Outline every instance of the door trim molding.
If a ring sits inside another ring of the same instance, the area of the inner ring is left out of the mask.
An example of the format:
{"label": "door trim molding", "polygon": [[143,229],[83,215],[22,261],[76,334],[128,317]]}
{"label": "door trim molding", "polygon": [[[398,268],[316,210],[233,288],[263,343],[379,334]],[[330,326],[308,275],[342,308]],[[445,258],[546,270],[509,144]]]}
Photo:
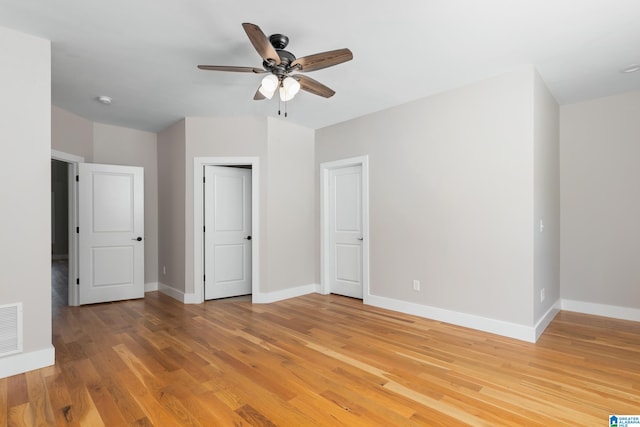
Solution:
{"label": "door trim molding", "polygon": [[86,162],[83,157],[52,149],[51,152],[51,159],[65,162],[69,164],[68,173],[68,246],[69,254],[68,263],[68,306],[79,306],[79,295],[75,280],[78,276],[78,259],[79,255],[78,250],[78,236],[75,232],[78,222],[78,216],[77,183],[74,178],[78,175],[78,164]]}
{"label": "door trim molding", "polygon": [[196,303],[204,303],[204,283],[203,279],[204,263],[204,241],[203,236],[204,214],[203,195],[204,189],[203,185],[204,167],[208,165],[217,166],[251,165],[252,173],[252,279],[252,301],[256,301],[261,299],[259,283],[259,270],[260,260],[259,255],[260,239],[259,226],[260,174],[258,157],[194,157],[193,169],[194,197],[194,216],[193,220],[194,226],[194,257],[194,299]]}
{"label": "door trim molding", "polygon": [[329,181],[329,172],[332,170],[354,166],[361,166],[362,172],[362,207],[363,243],[362,275],[363,297],[363,303],[368,304],[370,299],[369,278],[370,237],[369,234],[369,164],[368,155],[321,163],[320,166],[320,233],[321,279],[320,290],[322,294],[330,294],[329,278],[329,270],[330,265],[327,261],[329,257],[329,247],[327,243],[329,240]]}

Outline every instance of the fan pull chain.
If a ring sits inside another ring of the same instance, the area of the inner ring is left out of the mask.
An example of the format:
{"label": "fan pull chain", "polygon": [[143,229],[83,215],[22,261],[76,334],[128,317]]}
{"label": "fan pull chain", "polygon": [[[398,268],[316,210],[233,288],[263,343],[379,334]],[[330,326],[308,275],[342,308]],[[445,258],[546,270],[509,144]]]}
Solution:
{"label": "fan pull chain", "polygon": [[[285,118],[288,117],[287,106],[287,101],[284,101],[284,116]],[[278,99],[279,103],[278,115],[280,116],[281,114],[281,102],[282,102],[280,98]]]}

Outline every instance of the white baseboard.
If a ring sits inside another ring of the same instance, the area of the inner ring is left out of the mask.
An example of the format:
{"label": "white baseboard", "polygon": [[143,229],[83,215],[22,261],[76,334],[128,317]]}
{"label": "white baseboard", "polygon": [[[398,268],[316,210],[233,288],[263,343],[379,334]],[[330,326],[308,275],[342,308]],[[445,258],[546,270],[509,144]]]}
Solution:
{"label": "white baseboard", "polygon": [[4,378],[37,369],[43,368],[49,366],[54,365],[55,361],[55,349],[52,345],[51,347],[41,350],[25,353],[16,354],[0,358],[0,378]]}
{"label": "white baseboard", "polygon": [[198,304],[203,302],[198,300],[195,293],[186,293],[182,291],[176,289],[164,283],[158,282],[158,286],[157,290],[162,293],[171,297],[185,304]]}
{"label": "white baseboard", "polygon": [[200,304],[204,302],[200,299],[200,296],[195,293],[184,293],[183,296],[183,303],[186,304]]}
{"label": "white baseboard", "polygon": [[313,293],[320,293],[320,285],[316,284],[310,284],[272,292],[262,292],[258,294],[254,293],[252,296],[252,303],[271,303]]}
{"label": "white baseboard", "polygon": [[159,288],[159,282],[147,282],[149,283],[145,283],[144,292],[148,292],[157,291]]}
{"label": "white baseboard", "polygon": [[562,300],[558,299],[541,318],[536,324],[534,328],[535,332],[535,342],[537,341],[544,331],[559,312],[561,308],[561,301]]}
{"label": "white baseboard", "polygon": [[532,326],[526,326],[465,313],[457,312],[436,307],[412,303],[380,296],[368,295],[365,299],[365,303],[374,306],[452,324],[520,340],[535,343],[536,339],[536,328]]}
{"label": "white baseboard", "polygon": [[184,302],[184,292],[178,290],[170,286],[160,282],[158,284],[158,291],[175,299],[181,302]]}
{"label": "white baseboard", "polygon": [[640,322],[640,309],[603,304],[579,301],[574,300],[562,299],[561,302],[561,310],[578,312],[582,313],[619,319]]}
{"label": "white baseboard", "polygon": [[[319,293],[320,289],[320,286],[316,284],[311,284],[272,292],[254,293],[252,296],[252,303],[270,303],[309,294],[314,293]],[[170,286],[162,283],[157,283],[157,290],[185,304],[199,304],[203,302],[197,298],[196,293],[185,293]]]}

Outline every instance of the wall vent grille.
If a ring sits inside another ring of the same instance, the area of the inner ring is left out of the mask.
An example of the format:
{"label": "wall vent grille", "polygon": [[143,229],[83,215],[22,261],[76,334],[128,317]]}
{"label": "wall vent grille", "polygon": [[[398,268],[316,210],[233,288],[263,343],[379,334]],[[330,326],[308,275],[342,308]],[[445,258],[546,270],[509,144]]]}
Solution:
{"label": "wall vent grille", "polygon": [[14,303],[16,304],[0,305],[0,357],[22,352],[23,341],[22,336],[22,313],[23,315],[22,303]]}

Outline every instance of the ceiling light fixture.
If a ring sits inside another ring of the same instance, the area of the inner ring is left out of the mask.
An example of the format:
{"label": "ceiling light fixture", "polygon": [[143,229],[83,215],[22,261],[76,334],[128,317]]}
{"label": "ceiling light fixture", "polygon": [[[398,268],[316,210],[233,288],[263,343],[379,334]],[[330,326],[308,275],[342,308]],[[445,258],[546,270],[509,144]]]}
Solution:
{"label": "ceiling light fixture", "polygon": [[294,98],[295,95],[299,92],[300,88],[300,84],[295,78],[289,77],[285,77],[282,81],[279,90],[279,94],[282,101],[286,102]]}
{"label": "ceiling light fixture", "polygon": [[268,99],[272,98],[275,92],[278,87],[279,83],[278,77],[272,74],[265,77],[262,81],[262,83],[259,89],[259,92]]}
{"label": "ceiling light fixture", "polygon": [[[279,96],[279,102],[284,102],[284,116],[287,117],[287,102],[293,99],[300,90],[301,88],[301,84],[296,78],[280,74],[271,74],[264,77],[258,90],[258,91],[263,97],[271,100],[277,89]],[[281,114],[280,108],[277,115]],[[261,98],[253,98],[257,100]]]}
{"label": "ceiling light fixture", "polygon": [[635,72],[640,71],[640,64],[632,64],[620,70],[621,73],[626,73],[626,74]]}
{"label": "ceiling light fixture", "polygon": [[300,90],[301,86],[299,82],[295,78],[287,76],[277,76],[272,74],[265,77],[262,81],[261,85],[258,90],[266,99],[272,99],[272,98],[278,88],[279,97],[281,101],[286,102],[292,100]]}
{"label": "ceiling light fixture", "polygon": [[110,105],[112,102],[112,98],[108,96],[102,95],[96,98],[98,102],[99,102],[105,105]]}

